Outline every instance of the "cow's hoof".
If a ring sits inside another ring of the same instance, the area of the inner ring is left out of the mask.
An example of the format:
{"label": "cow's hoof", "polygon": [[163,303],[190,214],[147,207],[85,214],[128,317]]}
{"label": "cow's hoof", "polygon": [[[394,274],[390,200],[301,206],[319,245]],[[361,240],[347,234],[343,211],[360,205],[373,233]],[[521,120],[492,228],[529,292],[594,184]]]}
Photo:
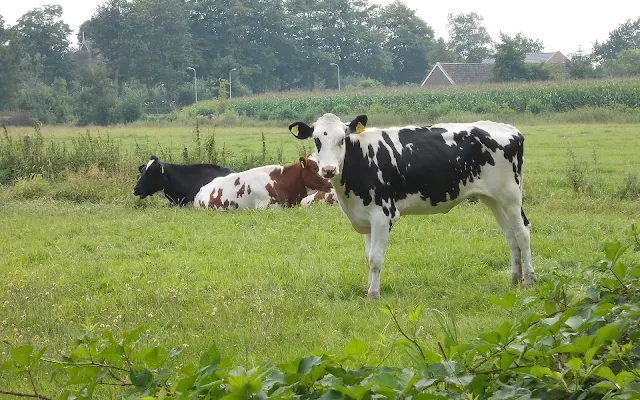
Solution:
{"label": "cow's hoof", "polygon": [[536,281],[535,274],[536,273],[533,272],[525,274],[523,285],[523,287],[533,287]]}
{"label": "cow's hoof", "polygon": [[513,274],[512,277],[512,285],[515,286],[519,285],[522,280],[522,276],[519,274]]}
{"label": "cow's hoof", "polygon": [[367,293],[367,297],[371,299],[379,299],[380,295],[379,291],[371,291],[370,289]]}

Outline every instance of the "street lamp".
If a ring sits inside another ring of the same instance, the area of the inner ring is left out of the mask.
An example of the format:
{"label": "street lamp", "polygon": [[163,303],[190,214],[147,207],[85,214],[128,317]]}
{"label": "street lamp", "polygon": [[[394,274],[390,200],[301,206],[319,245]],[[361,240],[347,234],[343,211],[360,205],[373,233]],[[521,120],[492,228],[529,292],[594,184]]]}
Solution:
{"label": "street lamp", "polygon": [[342,90],[341,89],[340,84],[340,72],[339,65],[336,63],[330,63],[330,65],[338,67],[337,68],[337,73],[338,87],[338,91]]}
{"label": "street lamp", "polygon": [[195,68],[191,67],[187,67],[188,70],[193,70],[194,74],[194,82],[195,98],[195,102],[196,104],[198,100],[197,93],[197,76]]}
{"label": "street lamp", "polygon": [[229,99],[231,99],[232,95],[231,75],[231,72],[237,70],[237,68],[232,68],[229,72]]}

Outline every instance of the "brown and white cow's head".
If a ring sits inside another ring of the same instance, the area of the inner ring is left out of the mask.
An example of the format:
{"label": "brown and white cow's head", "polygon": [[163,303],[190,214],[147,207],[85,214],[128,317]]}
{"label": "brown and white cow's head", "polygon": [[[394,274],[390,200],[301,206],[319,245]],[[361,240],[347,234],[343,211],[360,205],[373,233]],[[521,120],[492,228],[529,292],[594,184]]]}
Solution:
{"label": "brown and white cow's head", "polygon": [[352,133],[361,133],[365,129],[368,119],[366,115],[361,115],[357,117],[349,123],[344,123],[334,114],[327,113],[320,117],[311,128],[303,122],[295,122],[288,127],[290,131],[297,139],[306,139],[313,137],[315,142],[317,162],[321,175],[326,178],[331,178],[341,173],[345,155],[345,138]]}
{"label": "brown and white cow's head", "polygon": [[313,160],[308,158],[300,157],[299,162],[300,166],[302,167],[301,172],[301,179],[302,183],[306,189],[321,191],[327,191],[331,190],[332,186],[330,182],[319,174],[319,167],[317,163]]}

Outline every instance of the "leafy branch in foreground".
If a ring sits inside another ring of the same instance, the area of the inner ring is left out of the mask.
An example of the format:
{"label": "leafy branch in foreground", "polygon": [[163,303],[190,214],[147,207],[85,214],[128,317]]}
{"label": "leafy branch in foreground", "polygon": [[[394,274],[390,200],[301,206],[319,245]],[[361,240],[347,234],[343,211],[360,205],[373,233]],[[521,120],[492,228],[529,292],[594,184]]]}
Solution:
{"label": "leafy branch in foreground", "polygon": [[[165,350],[160,347],[146,348],[141,343],[142,327],[116,338],[109,330],[96,331],[91,325],[59,360],[43,357],[46,348],[36,349],[29,345],[10,348],[10,359],[0,365],[0,387],[18,378],[26,378],[21,392],[0,388],[0,394],[16,397],[43,399],[89,399],[102,391],[117,392],[120,399],[174,398],[179,399],[277,399],[290,398],[333,399],[407,398],[416,399],[634,399],[640,396],[640,269],[636,256],[627,254],[639,234],[634,227],[630,244],[610,243],[605,245],[604,258],[586,271],[585,279],[556,275],[543,285],[538,296],[525,298],[519,305],[535,311],[518,320],[503,323],[467,343],[459,343],[453,320],[448,321],[443,313],[433,310],[445,333],[445,340],[438,344],[440,354],[432,352],[421,342],[421,306],[410,312],[403,321],[389,306],[385,310],[400,336],[381,340],[392,350],[405,349],[411,357],[412,365],[402,368],[383,366],[385,358],[377,361],[364,341],[355,339],[338,355],[312,355],[281,364],[265,362],[251,369],[233,365],[212,346],[195,365],[172,367],[181,350]],[[42,395],[32,373],[37,369],[49,370],[59,389],[55,395]],[[503,298],[490,297],[490,301],[511,312],[516,306],[517,295],[509,294]],[[588,283],[588,289],[577,293],[569,283]]]}

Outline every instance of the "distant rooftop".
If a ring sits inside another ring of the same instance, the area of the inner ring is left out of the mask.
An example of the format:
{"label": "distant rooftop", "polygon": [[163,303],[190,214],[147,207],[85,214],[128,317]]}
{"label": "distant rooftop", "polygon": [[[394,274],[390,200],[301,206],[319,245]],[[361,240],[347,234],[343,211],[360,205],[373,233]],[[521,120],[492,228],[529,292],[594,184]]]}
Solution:
{"label": "distant rooftop", "polygon": [[[563,63],[568,58],[559,51],[554,52],[550,52],[528,53],[525,54],[525,63],[540,63],[544,62],[555,63]],[[493,64],[496,60],[493,58],[487,58],[482,61],[482,63],[487,64]]]}

